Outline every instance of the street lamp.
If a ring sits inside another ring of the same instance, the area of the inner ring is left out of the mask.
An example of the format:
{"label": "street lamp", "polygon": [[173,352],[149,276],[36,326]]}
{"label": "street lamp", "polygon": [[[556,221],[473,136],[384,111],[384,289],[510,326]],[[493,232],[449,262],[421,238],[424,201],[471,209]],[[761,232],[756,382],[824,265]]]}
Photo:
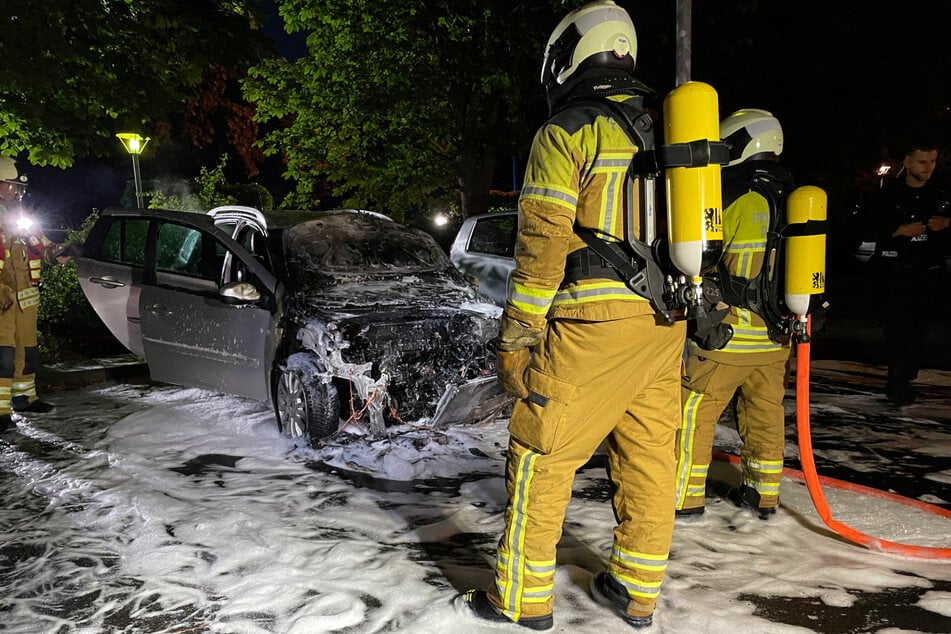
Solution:
{"label": "street lamp", "polygon": [[150,137],[143,137],[137,133],[118,133],[116,135],[120,140],[128,153],[132,155],[134,181],[137,204],[137,208],[144,208],[140,168],[139,167],[139,156],[150,139]]}

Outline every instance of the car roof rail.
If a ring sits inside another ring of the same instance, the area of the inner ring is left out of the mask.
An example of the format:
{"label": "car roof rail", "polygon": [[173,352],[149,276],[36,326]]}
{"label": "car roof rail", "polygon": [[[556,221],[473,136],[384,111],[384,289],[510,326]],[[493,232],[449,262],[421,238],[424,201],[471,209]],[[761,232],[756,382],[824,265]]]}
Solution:
{"label": "car roof rail", "polygon": [[368,210],[347,208],[348,209],[338,209],[332,211],[351,213],[364,214],[375,217],[380,219],[387,220],[392,222],[393,220],[390,216],[377,212]]}
{"label": "car roof rail", "polygon": [[210,210],[206,213],[217,220],[219,215],[226,215],[256,222],[262,230],[267,230],[267,221],[264,214],[259,210],[250,206],[236,205],[223,205]]}

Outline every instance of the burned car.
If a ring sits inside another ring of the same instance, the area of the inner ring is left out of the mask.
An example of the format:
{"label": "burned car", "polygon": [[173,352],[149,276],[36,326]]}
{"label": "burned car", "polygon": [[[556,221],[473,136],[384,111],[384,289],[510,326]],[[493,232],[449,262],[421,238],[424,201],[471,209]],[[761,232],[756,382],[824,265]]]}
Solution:
{"label": "burned car", "polygon": [[431,237],[376,213],[357,210],[317,212],[280,211],[264,213],[251,207],[225,206],[203,213],[113,208],[102,211],[76,260],[80,285],[97,314],[120,342],[146,360],[153,380],[202,388],[272,402],[280,430],[290,438],[315,440],[333,434],[344,421],[356,421],[369,431],[379,432],[388,424],[426,419],[433,425],[479,421],[496,415],[509,404],[495,379],[493,358],[484,345],[497,333],[499,308],[482,300]]}

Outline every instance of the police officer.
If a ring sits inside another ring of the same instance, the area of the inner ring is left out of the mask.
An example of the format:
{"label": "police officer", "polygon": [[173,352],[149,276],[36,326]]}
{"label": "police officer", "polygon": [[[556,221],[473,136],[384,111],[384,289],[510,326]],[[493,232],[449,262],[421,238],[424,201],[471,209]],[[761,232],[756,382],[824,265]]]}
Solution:
{"label": "police officer", "polygon": [[910,405],[917,398],[911,382],[917,378],[925,334],[932,321],[945,282],[944,259],[948,253],[949,215],[951,211],[951,197],[932,180],[938,157],[937,147],[929,140],[920,140],[908,146],[898,178],[885,182],[874,204],[876,236],[876,250],[873,258],[877,262],[879,286],[884,298],[882,313],[888,368],[886,391],[886,399],[897,406]]}
{"label": "police officer", "polygon": [[596,0],[571,13],[557,25],[547,45],[541,76],[552,115],[534,137],[520,199],[516,259],[496,345],[499,381],[517,399],[510,419],[506,482],[509,497],[503,534],[498,545],[494,584],[487,590],[471,590],[461,597],[473,614],[488,621],[511,622],[539,631],[552,628],[556,552],[575,473],[605,441],[617,525],[608,570],[593,575],[591,594],[636,628],[650,625],[666,569],[674,521],[674,441],[680,415],[679,382],[685,322],[667,323],[659,317],[649,300],[631,291],[613,270],[603,266],[573,229],[576,223],[618,243],[625,235],[623,202],[633,185],[626,172],[638,150],[612,109],[618,106],[635,115],[642,113],[642,100],[650,91],[633,77],[638,42],[629,14],[610,0]]}
{"label": "police officer", "polygon": [[0,237],[2,248],[0,255],[0,432],[12,425],[11,410],[19,412],[45,413],[53,409],[53,405],[37,398],[35,376],[38,359],[37,328],[41,261],[64,262],[69,258],[54,256],[58,249],[36,226],[28,226],[29,219],[23,216],[19,203],[27,186],[27,177],[18,173],[13,158],[2,156],[0,160]]}
{"label": "police officer", "polygon": [[791,352],[788,341],[776,341],[771,337],[762,306],[750,306],[746,299],[747,293],[734,290],[746,287],[763,271],[768,237],[784,211],[783,202],[792,185],[792,176],[778,163],[783,147],[783,133],[779,121],[767,110],[743,109],[722,120],[719,133],[730,148],[730,161],[722,171],[724,251],[718,268],[725,302],[732,306],[723,321],[733,328],[733,336],[721,350],[704,349],[699,341],[690,341],[682,388],[683,416],[677,444],[677,516],[698,516],[704,512],[706,479],[711,462],[716,423],[736,395],[738,432],[743,442],[741,451],[742,485],[728,495],[735,504],[752,509],[763,519],[776,511],[783,466],[785,416],[782,402],[785,392],[786,366]]}

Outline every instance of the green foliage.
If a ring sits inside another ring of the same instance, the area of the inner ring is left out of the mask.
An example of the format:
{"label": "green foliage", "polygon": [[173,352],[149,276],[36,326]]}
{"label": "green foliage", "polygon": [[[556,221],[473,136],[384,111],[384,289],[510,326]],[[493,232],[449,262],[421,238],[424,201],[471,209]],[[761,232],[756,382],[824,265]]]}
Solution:
{"label": "green foliage", "polygon": [[[70,341],[74,342],[84,337],[98,336],[107,337],[108,331],[88,302],[79,284],[74,261],[61,265],[52,265],[44,262],[41,274],[42,286],[41,299],[38,311],[38,330],[41,353],[45,356],[61,356],[67,353]],[[99,215],[94,211],[77,230],[69,231],[62,245],[68,248],[77,248],[81,246]]]}
{"label": "green foliage", "polygon": [[168,115],[182,112],[209,64],[247,65],[271,45],[256,31],[259,0],[208,0],[193,2],[169,0],[4,0],[0,18],[0,133],[0,153],[12,156],[27,151],[30,164],[69,167],[77,157],[114,151],[116,132],[124,128],[139,129]]}
{"label": "green foliage", "polygon": [[228,155],[222,155],[214,168],[201,167],[191,187],[184,187],[179,184],[155,182],[156,187],[151,191],[146,193],[149,209],[166,209],[199,212],[203,213],[212,208],[223,205],[240,204],[267,210],[274,209],[273,197],[264,186],[256,183],[235,184],[229,181],[225,174],[228,161]]}
{"label": "green foliage", "polygon": [[524,154],[545,111],[536,71],[552,21],[539,19],[538,7],[504,0],[449,0],[382,3],[365,0],[278,0],[280,11],[290,32],[306,31],[309,55],[295,61],[268,59],[250,69],[244,84],[245,96],[257,106],[257,121],[284,124],[268,134],[263,144],[266,154],[286,157],[285,176],[297,185],[282,205],[286,207],[316,207],[325,180],[333,184],[332,194],[348,206],[387,210],[397,216],[445,195],[460,197],[465,215],[484,210],[484,200],[477,209],[470,204],[474,197],[487,195],[498,158]]}

